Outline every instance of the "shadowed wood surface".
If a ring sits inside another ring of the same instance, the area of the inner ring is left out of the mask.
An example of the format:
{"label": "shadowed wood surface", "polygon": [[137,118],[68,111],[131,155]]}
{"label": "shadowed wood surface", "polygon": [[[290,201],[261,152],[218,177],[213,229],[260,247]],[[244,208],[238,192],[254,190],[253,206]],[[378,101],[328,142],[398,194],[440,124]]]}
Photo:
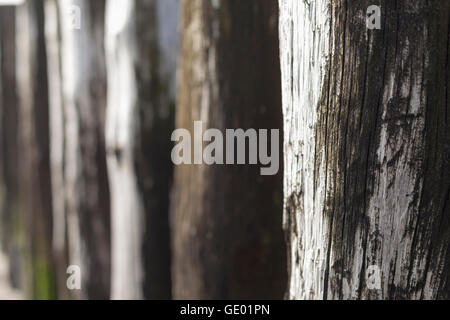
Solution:
{"label": "shadowed wood surface", "polygon": [[[176,167],[171,211],[174,297],[178,299],[206,299],[283,298],[286,275],[285,252],[281,224],[282,167],[276,176],[261,176],[259,166],[241,165],[183,165]],[[180,30],[181,34],[176,122],[176,127],[188,129],[193,133],[194,121],[203,121],[204,129],[216,128],[224,132],[226,128],[235,129],[281,129],[281,102],[277,6],[275,1],[205,0],[183,0],[181,4]]]}

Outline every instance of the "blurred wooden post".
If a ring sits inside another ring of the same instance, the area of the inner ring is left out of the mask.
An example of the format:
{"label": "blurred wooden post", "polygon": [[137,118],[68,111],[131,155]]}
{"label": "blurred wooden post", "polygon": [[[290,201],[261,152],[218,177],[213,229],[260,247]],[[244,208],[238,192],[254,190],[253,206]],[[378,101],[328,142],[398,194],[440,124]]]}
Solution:
{"label": "blurred wooden post", "polygon": [[[284,297],[286,273],[285,250],[282,229],[282,165],[276,176],[261,176],[259,166],[245,165],[182,165],[175,168],[174,191],[172,198],[173,271],[174,297],[178,299],[275,299]],[[179,60],[179,81],[177,101],[176,127],[192,130],[194,121],[203,121],[205,128],[232,129],[282,129],[282,120],[278,32],[278,11],[276,1],[194,0],[182,0],[181,5],[181,40]]]}
{"label": "blurred wooden post", "polygon": [[7,6],[0,6],[0,110],[0,215],[1,219],[0,240],[0,245],[5,252],[9,252],[12,238],[13,219],[14,206],[17,205],[17,181],[18,169],[17,171],[18,143],[17,136],[18,116],[16,92],[16,79],[15,62],[16,58],[15,41],[16,37],[15,26],[15,17],[16,11],[15,7],[9,5]]}
{"label": "blurred wooden post", "polygon": [[[108,299],[110,290],[110,255],[109,192],[106,165],[104,131],[106,100],[106,71],[104,49],[104,26],[105,0],[60,0],[58,4],[59,25],[61,40],[59,51],[51,41],[51,30],[49,30],[49,52],[52,56],[49,69],[53,70],[50,86],[54,91],[51,95],[52,116],[51,121],[52,141],[52,164],[54,189],[58,198],[54,201],[55,221],[61,229],[66,223],[69,254],[68,264],[80,266],[82,274],[82,290],[78,293],[80,298],[99,299]],[[55,228],[54,244],[60,247],[64,236],[61,230]],[[62,86],[57,85],[60,77]],[[65,204],[59,202],[62,196]],[[60,66],[61,74],[57,74]]]}
{"label": "blurred wooden post", "polygon": [[111,189],[112,231],[112,299],[167,299],[171,297],[170,272],[170,245],[168,220],[169,190],[172,172],[172,165],[170,161],[170,136],[173,125],[174,101],[175,62],[177,39],[177,1],[169,0],[139,0],[135,1],[109,0],[107,4],[107,22],[108,100],[106,134],[108,153],[108,166]]}
{"label": "blurred wooden post", "polygon": [[0,226],[0,246],[8,259],[11,279],[14,287],[19,288],[23,285],[24,267],[21,253],[23,244],[23,221],[20,217],[18,207],[18,177],[19,173],[18,162],[18,115],[16,76],[16,9],[13,5],[18,3],[7,3],[3,0],[0,4]]}
{"label": "blurred wooden post", "polygon": [[51,249],[52,198],[51,189],[49,146],[49,120],[48,97],[47,62],[44,34],[44,0],[29,0],[17,8],[16,31],[16,46],[17,50],[16,57],[17,86],[19,113],[19,147],[20,157],[18,157],[19,192],[19,206],[20,218],[24,227],[26,255],[26,264],[25,271],[30,277],[25,284],[29,286],[27,291],[35,298],[46,299],[55,297],[55,284],[53,263]]}

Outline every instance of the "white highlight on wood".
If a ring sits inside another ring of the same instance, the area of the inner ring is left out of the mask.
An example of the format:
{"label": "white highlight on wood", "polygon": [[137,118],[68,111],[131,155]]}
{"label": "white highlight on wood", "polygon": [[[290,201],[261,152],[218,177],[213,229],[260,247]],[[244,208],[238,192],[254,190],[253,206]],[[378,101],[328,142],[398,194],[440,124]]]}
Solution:
{"label": "white highlight on wood", "polygon": [[135,140],[133,134],[136,125],[137,97],[137,85],[134,70],[136,63],[136,51],[134,17],[135,1],[108,0],[106,10],[105,48],[108,73],[108,88],[106,122],[106,144],[108,152],[107,163],[110,182],[111,202],[112,246],[111,299],[142,299],[143,276],[141,251],[143,231],[141,227],[143,215],[142,200],[139,195],[134,167],[133,148]]}
{"label": "white highlight on wood", "polygon": [[64,173],[66,210],[69,254],[69,263],[75,265],[79,265],[84,269],[82,262],[82,257],[81,238],[79,224],[79,205],[77,184],[80,173],[79,161],[78,156],[80,152],[79,147],[79,121],[75,103],[76,93],[79,89],[80,83],[87,82],[83,75],[86,75],[86,61],[81,57],[75,55],[81,52],[87,52],[87,48],[83,46],[80,33],[88,30],[77,31],[71,28],[66,18],[71,6],[85,4],[80,1],[72,0],[61,0],[59,3],[59,14],[61,21],[61,44],[62,78],[62,86],[63,104],[65,112],[65,125],[64,130],[65,140],[65,169]]}
{"label": "white highlight on wood", "polygon": [[284,149],[285,159],[284,187],[285,201],[285,223],[287,218],[287,200],[293,195],[300,195],[299,199],[303,199],[303,211],[297,213],[297,232],[290,235],[292,240],[289,298],[293,299],[316,298],[322,298],[324,289],[324,270],[326,266],[326,257],[329,223],[323,216],[323,208],[325,184],[324,153],[319,171],[318,186],[314,187],[315,134],[314,129],[317,119],[317,109],[325,76],[329,49],[330,11],[328,7],[328,1],[303,1],[279,0],[280,10],[280,37],[282,82],[285,145]]}
{"label": "white highlight on wood", "polygon": [[45,1],[45,9],[46,23],[45,28],[48,63],[49,99],[50,160],[51,166],[52,197],[53,223],[53,235],[52,244],[55,251],[63,253],[65,246],[66,228],[64,184],[64,114],[62,93],[60,55],[60,45],[58,33],[58,10],[56,1]]}
{"label": "white highlight on wood", "polygon": [[[148,77],[155,76],[147,74],[153,69],[159,68],[155,75],[167,78],[171,87],[171,95],[175,96],[175,76],[178,36],[177,28],[178,0],[107,0],[106,12],[105,46],[108,75],[108,89],[105,132],[106,138],[108,174],[110,179],[112,228],[112,299],[143,299],[143,263],[142,259],[144,212],[142,195],[138,187],[133,151],[138,140],[135,135],[138,126],[139,108],[152,106],[141,106],[142,100],[138,95],[137,89],[139,85],[136,71],[137,67]],[[154,7],[156,20],[149,22],[148,28],[156,27],[158,31],[158,39],[153,39],[145,34],[139,34],[136,26],[138,9]],[[161,58],[159,66],[151,66],[149,58],[141,53],[143,46],[156,46]],[[170,113],[161,108],[162,112]]]}
{"label": "white highlight on wood", "polygon": [[23,0],[0,0],[0,6],[16,6],[21,4],[25,1]]}
{"label": "white highlight on wood", "polygon": [[[394,108],[398,108],[398,102],[391,102],[394,97],[398,98],[395,92],[398,85],[398,70],[387,71],[387,82],[384,89],[382,104],[382,118],[380,139],[377,152],[376,162],[379,167],[374,183],[375,189],[370,199],[367,214],[370,220],[369,238],[367,250],[367,260],[381,268],[382,288],[376,295],[381,299],[388,297],[389,282],[393,283],[397,288],[414,288],[422,278],[426,263],[426,255],[419,259],[411,267],[411,254],[414,249],[411,227],[415,225],[417,217],[419,202],[415,202],[414,195],[422,189],[422,180],[418,175],[423,162],[417,154],[424,144],[423,133],[425,126],[425,118],[426,94],[422,82],[424,66],[410,70],[408,77],[402,78],[401,97],[407,101],[409,119],[403,120],[397,120],[389,119],[389,113]],[[407,40],[399,59],[398,64],[401,68],[407,68],[406,63],[412,49],[417,55],[417,61],[421,61],[422,54],[428,55],[426,47],[416,48],[411,48]],[[396,265],[393,281],[390,277],[391,265]],[[431,298],[432,291],[425,289],[424,298]],[[410,298],[421,299],[421,289]],[[408,272],[411,268],[411,281],[408,285]],[[409,122],[402,125],[401,121]],[[396,131],[391,130],[395,125]]]}

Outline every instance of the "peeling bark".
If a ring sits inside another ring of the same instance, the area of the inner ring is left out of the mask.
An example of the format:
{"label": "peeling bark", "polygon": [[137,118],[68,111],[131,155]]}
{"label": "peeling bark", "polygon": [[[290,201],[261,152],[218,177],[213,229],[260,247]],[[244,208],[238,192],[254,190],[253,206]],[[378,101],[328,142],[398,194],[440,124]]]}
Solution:
{"label": "peeling bark", "polygon": [[[450,152],[448,82],[450,4],[446,2],[408,1],[315,1],[311,2],[280,0],[280,28],[285,138],[284,220],[290,249],[290,272],[289,299],[424,299],[449,298],[450,238]],[[366,29],[366,9],[375,3],[382,8],[382,30]],[[366,272],[373,265],[381,271],[381,288],[368,286]]]}
{"label": "peeling bark", "polygon": [[[183,165],[176,167],[171,211],[173,243],[173,265],[174,297],[178,299],[229,299],[252,298],[282,298],[285,287],[285,255],[281,226],[281,173],[275,176],[260,176],[259,167],[250,165],[228,166]],[[218,1],[196,0],[183,0],[181,4],[181,41],[179,61],[179,82],[176,127],[193,131],[194,121],[203,121],[205,128],[218,128],[224,132],[225,128],[255,128],[280,129],[282,124],[278,39],[278,15],[276,3],[271,1],[250,1],[226,0]]]}

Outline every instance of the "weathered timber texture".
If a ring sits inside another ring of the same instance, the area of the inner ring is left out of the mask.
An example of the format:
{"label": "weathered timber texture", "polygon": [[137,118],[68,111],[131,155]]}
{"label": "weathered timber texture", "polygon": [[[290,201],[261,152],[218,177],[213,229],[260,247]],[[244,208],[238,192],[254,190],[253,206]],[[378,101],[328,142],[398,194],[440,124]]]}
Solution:
{"label": "weathered timber texture", "polygon": [[112,231],[112,287],[111,298],[116,299],[169,299],[171,295],[170,264],[169,210],[169,190],[172,173],[172,166],[170,158],[170,135],[173,129],[175,100],[174,96],[175,66],[173,56],[177,49],[177,1],[169,0],[139,0],[135,1],[109,0],[107,4],[107,22],[106,41],[108,73],[108,97],[106,131],[108,157],[108,168],[111,187]]}
{"label": "weathered timber texture", "polygon": [[[282,168],[277,176],[260,176],[259,166],[238,165],[232,166],[181,165],[176,168],[171,208],[173,261],[173,292],[175,298],[204,299],[275,298],[283,298],[286,278],[285,250],[281,226]],[[225,128],[280,129],[282,125],[277,5],[275,1],[205,0],[183,0],[181,4],[181,35],[177,105],[176,127],[188,129],[193,133],[193,121],[203,121],[205,128],[217,128],[224,132]]]}
{"label": "weathered timber texture", "polygon": [[[445,1],[326,1],[300,1],[280,0],[280,30],[285,140],[284,219],[289,245],[289,299],[429,299],[450,297],[450,172],[449,53],[450,3]],[[367,30],[366,25],[366,9],[374,4],[382,8],[381,30]],[[366,271],[374,266],[381,270],[381,288],[368,287]]]}

